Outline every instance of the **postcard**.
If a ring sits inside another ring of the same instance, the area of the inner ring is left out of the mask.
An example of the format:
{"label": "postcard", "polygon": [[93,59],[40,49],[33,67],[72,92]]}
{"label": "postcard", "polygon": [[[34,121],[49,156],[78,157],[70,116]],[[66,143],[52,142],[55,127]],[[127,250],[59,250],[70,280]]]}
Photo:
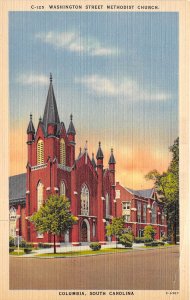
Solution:
{"label": "postcard", "polygon": [[1,234],[1,299],[33,299],[97,299],[189,299],[189,258],[188,254],[189,238],[188,232],[189,210],[188,196],[189,192],[189,122],[189,3],[184,1],[115,1],[61,1],[1,1],[1,107],[1,145],[2,197],[0,214]]}

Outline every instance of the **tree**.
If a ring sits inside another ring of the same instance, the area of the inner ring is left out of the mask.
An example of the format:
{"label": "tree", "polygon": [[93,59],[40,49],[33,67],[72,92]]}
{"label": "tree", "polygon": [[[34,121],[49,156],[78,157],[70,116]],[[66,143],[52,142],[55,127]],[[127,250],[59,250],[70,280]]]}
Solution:
{"label": "tree", "polygon": [[133,241],[133,237],[132,232],[126,232],[122,234],[121,235],[119,238],[119,243],[120,243],[126,247],[132,247]]}
{"label": "tree", "polygon": [[151,225],[147,225],[146,227],[145,225],[144,232],[144,236],[145,240],[154,240],[155,233],[156,233],[154,229]]}
{"label": "tree", "polygon": [[177,236],[179,229],[179,137],[174,142],[174,143],[169,149],[172,155],[171,161],[167,171],[161,174],[156,170],[149,172],[145,177],[146,179],[154,181],[155,188],[160,198],[164,205],[167,216],[168,228],[168,232],[171,236],[172,242],[176,244],[177,240]]}
{"label": "tree", "polygon": [[30,217],[30,221],[34,224],[37,231],[41,233],[45,233],[45,232],[53,234],[54,238],[54,253],[56,253],[56,247],[55,243],[56,235],[60,235],[64,233],[69,229],[73,227],[71,226],[76,222],[77,218],[72,215],[70,211],[70,203],[68,199],[64,196],[52,195],[50,195],[45,203],[41,206],[39,210]]}
{"label": "tree", "polygon": [[106,226],[107,234],[107,236],[115,236],[116,240],[116,248],[117,246],[117,241],[121,235],[125,232],[125,226],[124,217],[117,217],[112,219],[112,223]]}

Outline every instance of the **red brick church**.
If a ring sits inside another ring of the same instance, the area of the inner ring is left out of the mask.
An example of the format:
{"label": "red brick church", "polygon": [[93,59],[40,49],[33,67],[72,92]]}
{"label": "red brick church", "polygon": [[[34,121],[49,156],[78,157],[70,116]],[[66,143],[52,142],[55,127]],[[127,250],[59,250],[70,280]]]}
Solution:
{"label": "red brick church", "polygon": [[[10,228],[10,236],[21,235],[25,240],[36,243],[42,242],[47,243],[53,242],[53,238],[51,235],[38,233],[27,218],[37,211],[50,194],[58,193],[60,195],[65,195],[70,200],[72,214],[78,217],[78,221],[69,232],[62,237],[57,239],[57,242],[72,242],[73,245],[77,245],[83,242],[98,241],[104,244],[108,239],[106,236],[106,225],[110,223],[112,217],[126,215],[126,227],[131,227],[135,236],[139,236],[147,224],[153,224],[157,232],[158,238],[167,232],[166,219],[163,211],[163,207],[152,190],[137,191],[126,190],[120,185],[115,183],[115,167],[116,163],[112,149],[108,163],[108,167],[104,170],[104,157],[100,141],[97,150],[96,159],[92,152],[92,157],[89,156],[87,145],[76,157],[75,142],[75,137],[76,133],[72,115],[70,117],[70,123],[68,129],[66,130],[64,123],[60,121],[52,81],[52,77],[50,74],[50,81],[48,93],[43,116],[39,121],[37,129],[35,130],[31,114],[27,130],[27,139],[28,155],[27,170],[26,174],[21,174],[10,177],[9,182]],[[142,220],[139,216],[140,214],[147,217]],[[154,214],[154,220],[149,216]]]}

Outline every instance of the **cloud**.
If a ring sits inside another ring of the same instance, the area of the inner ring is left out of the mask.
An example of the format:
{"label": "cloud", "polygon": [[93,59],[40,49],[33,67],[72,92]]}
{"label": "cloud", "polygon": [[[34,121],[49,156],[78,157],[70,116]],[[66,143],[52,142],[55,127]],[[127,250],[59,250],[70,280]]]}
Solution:
{"label": "cloud", "polygon": [[32,85],[36,84],[41,85],[47,85],[48,81],[48,77],[42,74],[32,74],[26,73],[28,74],[22,74],[18,77],[17,81],[22,84],[25,85]]}
{"label": "cloud", "polygon": [[79,33],[73,32],[57,32],[49,31],[51,32],[44,33],[42,32],[35,35],[36,38],[42,42],[50,45],[57,49],[64,49],[68,51],[74,52],[85,53],[92,56],[105,56],[114,55],[118,53],[117,49],[103,46],[98,40],[91,38],[87,38],[89,39],[82,37]]}
{"label": "cloud", "polygon": [[163,101],[167,100],[171,98],[171,95],[162,91],[150,89],[146,89],[141,86],[138,82],[130,78],[125,77],[122,81],[117,81],[95,74],[94,75],[86,76],[82,78],[76,78],[75,81],[76,83],[80,83],[86,86],[89,91],[92,92],[98,96],[106,96],[117,97],[122,96],[126,97],[130,100],[145,100],[150,101],[148,100],[157,101]]}

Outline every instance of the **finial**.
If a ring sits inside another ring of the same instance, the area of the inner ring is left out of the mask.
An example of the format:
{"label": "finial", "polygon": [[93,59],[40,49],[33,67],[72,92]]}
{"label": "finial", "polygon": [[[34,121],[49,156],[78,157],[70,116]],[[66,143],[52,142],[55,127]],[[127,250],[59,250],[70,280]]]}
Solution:
{"label": "finial", "polygon": [[70,120],[72,121],[73,117],[72,113],[70,116]]}
{"label": "finial", "polygon": [[85,151],[87,151],[87,145],[88,141],[86,139],[85,149],[84,147]]}
{"label": "finial", "polygon": [[30,121],[32,121],[32,114],[30,112]]}
{"label": "finial", "polygon": [[101,142],[99,140],[99,147],[101,147]]}
{"label": "finial", "polygon": [[41,116],[40,115],[39,122],[43,121],[42,120]]}
{"label": "finial", "polygon": [[81,146],[79,149],[81,155],[82,148],[81,150]]}
{"label": "finial", "polygon": [[94,158],[94,153],[92,153],[92,158]]}
{"label": "finial", "polygon": [[52,83],[52,73],[50,73],[50,83]]}
{"label": "finial", "polygon": [[111,148],[111,152],[113,155],[113,148]]}

